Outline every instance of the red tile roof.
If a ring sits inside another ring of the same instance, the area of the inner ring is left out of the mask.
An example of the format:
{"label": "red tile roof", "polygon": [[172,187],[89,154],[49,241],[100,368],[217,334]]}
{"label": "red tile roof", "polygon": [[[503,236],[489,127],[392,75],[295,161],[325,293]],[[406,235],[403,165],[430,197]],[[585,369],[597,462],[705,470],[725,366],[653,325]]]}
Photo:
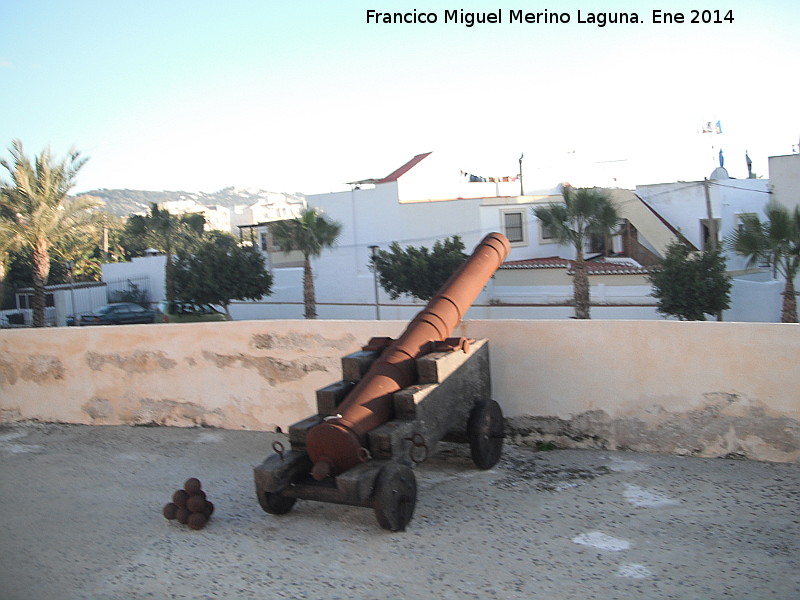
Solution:
{"label": "red tile roof", "polygon": [[406,173],[432,153],[430,152],[427,153],[419,154],[384,178],[377,181],[376,183],[385,183],[398,180],[397,179]]}
{"label": "red tile roof", "polygon": [[[502,264],[499,268],[504,270],[525,269],[567,269],[569,274],[573,273],[575,260],[555,257],[550,257],[508,261]],[[607,262],[585,261],[588,276],[589,275],[643,274],[649,274],[653,269],[629,262]]]}
{"label": "red tile roof", "polygon": [[385,177],[378,179],[366,179],[352,182],[348,182],[348,185],[371,184],[381,184],[396,181],[403,175],[409,171],[420,162],[431,154],[433,152],[429,152],[417,155],[400,167]]}
{"label": "red tile roof", "polygon": [[499,267],[502,269],[526,269],[549,268],[564,268],[570,266],[571,261],[559,257],[553,256],[553,257],[529,259],[510,261],[505,262]]}

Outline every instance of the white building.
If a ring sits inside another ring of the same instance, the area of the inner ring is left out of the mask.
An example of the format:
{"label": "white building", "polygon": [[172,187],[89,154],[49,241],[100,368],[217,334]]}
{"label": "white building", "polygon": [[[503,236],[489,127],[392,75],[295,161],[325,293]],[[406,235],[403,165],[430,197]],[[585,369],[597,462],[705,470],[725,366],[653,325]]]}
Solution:
{"label": "white building", "polygon": [[[271,192],[260,190],[247,190],[231,189],[230,193],[239,195],[243,202],[232,209],[219,205],[207,205],[199,202],[197,195],[181,196],[179,200],[174,200],[161,203],[160,207],[175,215],[194,214],[202,214],[206,221],[205,230],[218,230],[238,234],[240,226],[292,218],[297,217],[306,205],[304,197],[299,195]],[[205,196],[210,199],[215,196]]]}
{"label": "white building", "polygon": [[769,157],[769,181],[775,198],[783,204],[791,209],[800,205],[800,154],[797,153],[789,155]]}
{"label": "white building", "polygon": [[205,231],[218,230],[231,232],[231,213],[230,209],[219,205],[207,206],[198,202],[192,198],[183,197],[179,200],[163,202],[160,207],[166,210],[170,213],[175,215],[194,214],[201,214],[205,219]]}
{"label": "white building", "polygon": [[[349,191],[308,196],[307,203],[343,225],[338,245],[312,260],[320,318],[375,319],[379,309],[381,319],[409,319],[420,309],[420,303],[404,297],[393,302],[377,285],[369,265],[373,248],[386,248],[395,240],[403,246],[431,246],[438,240],[459,234],[469,253],[486,233],[499,230],[511,239],[511,254],[470,310],[469,318],[569,318],[573,316],[570,268],[575,249],[553,243],[532,213],[533,206],[562,201],[560,186],[522,193],[517,175],[475,174],[431,153],[417,155],[387,176],[352,182]],[[647,277],[649,267],[663,257],[669,244],[677,238],[697,249],[706,248],[713,221],[720,243],[737,226],[742,214],[761,213],[771,195],[783,201],[800,197],[800,155],[770,158],[770,170],[777,170],[774,180],[730,179],[724,169],[717,169],[708,180],[636,186],[636,190],[607,189],[624,223],[607,248],[587,247],[593,318],[660,319]],[[235,302],[230,307],[235,319],[303,318],[301,256],[279,252],[269,241],[269,223],[298,215],[306,203],[294,196],[278,194],[253,204],[238,217],[250,221],[237,226],[241,236],[264,251],[274,278],[272,295],[259,302]],[[734,279],[731,310],[725,312],[725,320],[752,321],[779,321],[782,285],[768,269],[747,269],[743,258],[727,252],[728,268]],[[163,270],[154,259],[136,259],[131,263],[104,265],[104,280],[147,276],[153,278],[152,301],[163,299]]]}
{"label": "white building", "polygon": [[[574,249],[559,247],[546,238],[532,214],[531,206],[561,201],[560,186],[520,196],[521,184],[516,175],[476,175],[429,153],[417,156],[385,177],[351,182],[352,190],[308,197],[309,204],[343,225],[342,234],[336,247],[313,261],[320,316],[331,318],[375,318],[375,277],[368,267],[373,247],[386,248],[393,240],[403,245],[430,246],[440,239],[459,234],[469,252],[488,231],[503,231],[513,245],[508,261],[515,272],[499,272],[476,303],[472,312],[485,316],[547,316],[540,303],[554,316],[570,316],[571,309],[564,305],[572,296],[571,283],[564,266],[555,267],[559,275],[533,289],[520,273],[528,267],[519,262],[550,257],[574,258]],[[616,303],[615,296],[638,317],[654,318],[654,302],[644,279],[646,272],[634,259],[616,256],[613,268],[598,268],[591,273],[597,276],[597,298],[607,298],[610,306]],[[283,317],[300,315],[301,291],[299,270],[276,268],[274,292],[262,310]],[[381,290],[377,290],[382,318],[406,318],[419,308],[419,303],[408,298],[392,301]],[[642,208],[638,217],[630,215],[652,229],[657,229],[665,240],[674,235],[648,211]],[[255,307],[240,305],[242,318],[256,317]],[[620,236],[614,243],[620,253],[631,239]],[[643,311],[630,306],[638,301],[647,305]],[[628,287],[625,293],[615,294],[613,288]],[[537,265],[540,276],[549,265]],[[640,252],[650,252],[639,244]]]}
{"label": "white building", "polygon": [[[716,168],[707,181],[684,182],[637,186],[635,192],[640,198],[653,208],[674,227],[695,247],[701,250],[710,248],[711,218],[716,229],[718,243],[722,242],[740,223],[742,215],[757,213],[763,218],[763,209],[770,197],[771,192],[769,180],[757,179],[731,179],[724,168]],[[744,269],[744,258],[726,252],[729,270],[734,272]]]}
{"label": "white building", "polygon": [[166,298],[165,272],[166,256],[154,252],[142,257],[135,257],[129,262],[105,263],[101,265],[103,281],[110,285],[122,288],[134,286],[144,292],[151,303],[156,303]]}
{"label": "white building", "polygon": [[[305,197],[297,194],[291,194],[263,191],[259,190],[250,192],[244,190],[240,194],[242,198],[248,200],[247,204],[236,205],[231,212],[231,222],[232,232],[238,234],[240,227],[297,217],[306,206]],[[255,198],[255,202],[251,201]]]}
{"label": "white building", "polygon": [[[474,305],[470,317],[563,318],[571,317],[572,284],[568,271],[575,249],[552,243],[530,210],[537,205],[561,201],[560,186],[520,194],[521,186],[517,176],[475,174],[429,152],[417,156],[385,177],[352,181],[350,191],[308,196],[308,203],[344,226],[337,246],[313,261],[319,315],[324,318],[374,318],[376,297],[374,276],[368,266],[373,247],[386,248],[394,240],[404,245],[431,246],[436,240],[461,235],[468,253],[487,232],[502,231],[512,242],[511,254]],[[607,189],[617,206],[625,226],[604,251],[593,254],[589,269],[594,318],[659,318],[647,276],[649,266],[663,256],[669,243],[678,238],[698,249],[705,248],[709,232],[709,208],[720,240],[736,226],[740,215],[762,210],[771,192],[768,180],[732,180],[719,168],[708,182],[687,182],[641,186],[635,190]],[[262,306],[239,305],[241,318],[301,317],[302,290],[300,269],[275,269],[275,292]],[[378,289],[381,318],[409,318],[420,306],[408,299],[391,300]],[[743,258],[729,257],[732,272],[754,279],[769,279],[769,273],[745,270]],[[752,311],[749,307],[740,314],[732,310],[730,320],[775,320],[769,310]]]}
{"label": "white building", "polygon": [[701,250],[709,247],[709,210],[717,229],[720,246],[726,259],[727,270],[732,279],[731,308],[724,313],[724,320],[774,322],[780,321],[781,296],[785,283],[769,268],[748,268],[746,259],[727,249],[724,241],[740,226],[742,216],[754,214],[765,220],[764,209],[771,198],[792,209],[800,203],[800,154],[769,157],[769,179],[731,179],[723,167],[715,169],[708,181],[690,182],[637,186],[636,193],[683,234],[696,247]]}

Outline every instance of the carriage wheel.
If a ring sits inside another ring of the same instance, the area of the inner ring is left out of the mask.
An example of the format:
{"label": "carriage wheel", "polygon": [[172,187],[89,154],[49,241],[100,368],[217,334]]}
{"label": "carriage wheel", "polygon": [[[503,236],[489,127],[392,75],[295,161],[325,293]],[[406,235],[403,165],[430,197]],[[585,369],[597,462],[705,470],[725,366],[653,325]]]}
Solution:
{"label": "carriage wheel", "polygon": [[484,402],[477,403],[470,416],[467,428],[467,434],[471,450],[471,454],[474,464],[482,469],[490,469],[499,461],[502,451],[504,432],[504,424],[502,411],[498,403],[492,399]]}
{"label": "carriage wheel", "polygon": [[277,515],[282,515],[288,513],[292,508],[296,502],[296,498],[283,496],[275,493],[268,492],[258,493],[259,503],[264,511],[270,514]]}
{"label": "carriage wheel", "polygon": [[382,528],[391,531],[404,531],[413,516],[416,500],[416,480],[412,470],[409,466],[393,463],[389,463],[383,468],[378,476],[373,497],[373,507],[378,522]]}

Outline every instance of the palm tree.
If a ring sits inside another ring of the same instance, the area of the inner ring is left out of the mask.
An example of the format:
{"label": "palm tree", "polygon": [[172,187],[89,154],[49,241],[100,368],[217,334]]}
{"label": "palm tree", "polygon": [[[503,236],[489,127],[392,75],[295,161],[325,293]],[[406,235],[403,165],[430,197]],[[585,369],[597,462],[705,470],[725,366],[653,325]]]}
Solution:
{"label": "palm tree", "polygon": [[590,319],[590,296],[589,283],[585,265],[584,248],[592,236],[606,236],[612,234],[619,220],[617,212],[609,197],[602,191],[596,188],[574,188],[564,185],[562,192],[564,203],[552,203],[546,206],[534,207],[533,211],[535,215],[558,243],[572,245],[576,252],[573,270],[573,279],[575,310],[575,317],[579,319]]}
{"label": "palm tree", "polygon": [[[5,300],[5,285],[6,271],[8,264],[10,252],[14,251],[18,248],[19,242],[9,224],[0,217],[0,304]],[[0,208],[1,212],[5,206],[4,201]]]}
{"label": "palm tree", "polygon": [[342,227],[340,223],[326,219],[317,209],[310,208],[303,211],[299,217],[289,220],[276,222],[271,229],[275,243],[283,252],[300,251],[304,256],[303,276],[303,287],[305,311],[305,318],[312,319],[317,318],[315,292],[310,258],[319,256],[323,249],[332,247],[340,235]]}
{"label": "palm tree", "polygon": [[67,236],[83,233],[89,234],[94,230],[92,209],[97,207],[97,201],[88,197],[69,197],[68,193],[73,186],[76,175],[85,163],[78,151],[72,150],[64,160],[57,162],[48,148],[35,158],[34,163],[25,155],[23,145],[19,140],[14,140],[10,149],[12,161],[0,160],[0,164],[11,174],[12,184],[3,183],[0,189],[0,219],[3,223],[4,239],[18,247],[29,247],[33,257],[33,327],[45,326],[45,286],[49,277],[51,248]]}
{"label": "palm tree", "polygon": [[[203,215],[195,215],[179,217],[171,214],[168,210],[160,208],[157,204],[151,203],[150,213],[146,215],[134,215],[129,218],[126,229],[129,234],[140,237],[149,245],[165,254],[165,286],[166,300],[171,302],[176,299],[174,276],[174,261],[176,254],[183,251],[190,250],[199,239],[204,223]],[[203,220],[198,223],[198,217]]]}
{"label": "palm tree", "polygon": [[728,247],[748,259],[748,266],[753,266],[765,262],[771,265],[786,280],[783,296],[781,321],[785,323],[798,323],[797,302],[794,281],[800,268],[800,206],[791,210],[772,199],[766,206],[765,211],[768,221],[762,223],[757,215],[742,215],[741,220],[741,227],[733,232],[726,241]]}

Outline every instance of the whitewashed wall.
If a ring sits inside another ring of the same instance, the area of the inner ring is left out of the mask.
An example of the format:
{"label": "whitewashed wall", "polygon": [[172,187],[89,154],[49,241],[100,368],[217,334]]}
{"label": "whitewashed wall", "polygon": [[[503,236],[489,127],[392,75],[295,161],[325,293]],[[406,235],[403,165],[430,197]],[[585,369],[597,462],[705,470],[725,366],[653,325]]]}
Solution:
{"label": "whitewashed wall", "polygon": [[[342,224],[342,234],[334,249],[325,251],[313,263],[319,302],[344,302],[369,303],[374,301],[375,294],[372,273],[368,267],[371,254],[370,246],[376,245],[385,250],[395,240],[402,245],[431,246],[438,240],[456,234],[460,234],[469,253],[482,238],[478,208],[481,200],[459,200],[443,202],[426,202],[402,203],[398,201],[397,183],[386,183],[371,189],[307,196],[308,206],[321,209],[326,215]],[[389,298],[380,290],[381,299]]]}
{"label": "whitewashed wall", "polygon": [[157,302],[166,298],[165,273],[166,256],[161,255],[157,256],[135,257],[130,262],[112,263],[101,264],[103,281],[110,282],[127,279],[134,279],[146,277],[150,279],[151,291],[151,302]]}

